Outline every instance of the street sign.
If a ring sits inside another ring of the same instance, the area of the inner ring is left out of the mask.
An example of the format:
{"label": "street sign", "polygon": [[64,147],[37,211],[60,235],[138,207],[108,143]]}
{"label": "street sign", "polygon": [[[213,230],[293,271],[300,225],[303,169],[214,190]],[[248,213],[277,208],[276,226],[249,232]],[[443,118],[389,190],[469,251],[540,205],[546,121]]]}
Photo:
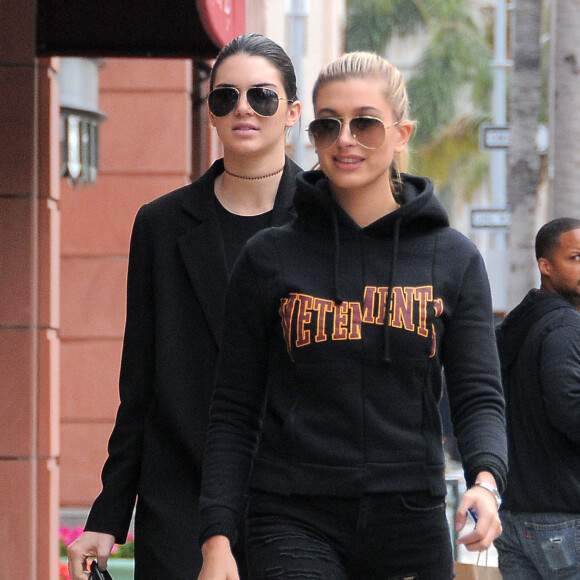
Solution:
{"label": "street sign", "polygon": [[499,150],[505,150],[509,148],[510,142],[510,126],[501,126],[486,124],[482,124],[480,127],[480,148],[482,151]]}
{"label": "street sign", "polygon": [[508,228],[511,224],[511,213],[509,209],[475,209],[471,211],[471,224],[473,228]]}

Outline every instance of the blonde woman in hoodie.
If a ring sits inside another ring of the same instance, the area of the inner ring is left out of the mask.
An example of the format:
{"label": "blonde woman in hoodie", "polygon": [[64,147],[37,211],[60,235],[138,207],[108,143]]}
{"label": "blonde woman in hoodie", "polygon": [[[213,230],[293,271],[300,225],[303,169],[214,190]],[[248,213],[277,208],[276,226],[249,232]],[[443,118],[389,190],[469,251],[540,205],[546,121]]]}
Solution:
{"label": "blonde woman in hoodie", "polygon": [[315,119],[309,126],[310,138],[318,153],[320,169],[299,174],[294,202],[297,218],[283,227],[264,230],[246,245],[232,274],[226,300],[224,336],[210,418],[200,502],[204,564],[199,580],[237,580],[237,571],[230,552],[247,494],[249,498],[247,524],[249,569],[252,580],[278,578],[450,580],[454,577],[451,541],[445,513],[445,465],[438,405],[444,368],[454,425],[469,487],[459,507],[455,529],[463,528],[469,508],[478,518],[476,529],[459,540],[473,550],[486,549],[501,531],[498,498],[506,479],[506,446],[504,409],[488,279],[481,255],[469,240],[452,228],[429,179],[404,173],[402,162],[413,127],[401,72],[383,58],[371,53],[350,53],[329,64],[319,75],[313,94]]}

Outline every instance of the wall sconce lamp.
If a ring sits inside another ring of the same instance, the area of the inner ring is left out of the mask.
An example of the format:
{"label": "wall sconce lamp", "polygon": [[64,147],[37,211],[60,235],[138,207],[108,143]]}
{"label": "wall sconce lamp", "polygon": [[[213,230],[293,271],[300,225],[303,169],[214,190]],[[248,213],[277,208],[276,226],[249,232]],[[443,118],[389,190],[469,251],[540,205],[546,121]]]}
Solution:
{"label": "wall sconce lamp", "polygon": [[98,59],[76,58],[61,58],[58,75],[60,87],[61,158],[61,176],[68,178],[71,185],[96,183],[98,170],[98,126],[105,116],[98,108],[99,88],[99,70],[101,63]]}

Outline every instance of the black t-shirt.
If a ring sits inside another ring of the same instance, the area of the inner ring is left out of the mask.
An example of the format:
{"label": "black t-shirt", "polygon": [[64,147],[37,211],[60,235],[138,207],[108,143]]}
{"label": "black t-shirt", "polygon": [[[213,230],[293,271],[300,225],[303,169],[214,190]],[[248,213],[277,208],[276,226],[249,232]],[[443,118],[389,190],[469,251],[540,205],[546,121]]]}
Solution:
{"label": "black t-shirt", "polygon": [[223,234],[225,256],[228,267],[230,271],[241,249],[248,239],[261,230],[269,226],[271,221],[272,210],[259,215],[249,216],[244,216],[231,213],[221,205],[216,196],[215,201],[218,218]]}

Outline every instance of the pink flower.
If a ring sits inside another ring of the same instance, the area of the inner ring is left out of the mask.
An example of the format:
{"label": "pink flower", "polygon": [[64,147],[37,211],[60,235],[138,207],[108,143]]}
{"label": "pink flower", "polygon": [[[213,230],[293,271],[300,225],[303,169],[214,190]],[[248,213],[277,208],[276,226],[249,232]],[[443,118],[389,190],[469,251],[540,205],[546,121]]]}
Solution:
{"label": "pink flower", "polygon": [[65,526],[61,526],[59,529],[59,540],[66,546],[67,546],[78,537],[82,534],[83,530],[82,526],[78,526],[74,528],[69,528]]}
{"label": "pink flower", "polygon": [[[74,528],[69,528],[65,526],[61,526],[59,529],[59,552],[61,557],[67,557],[66,547],[83,533],[83,526],[78,526]],[[114,543],[111,553],[112,557],[133,558],[134,556],[134,534],[129,533],[125,544],[121,546]]]}

